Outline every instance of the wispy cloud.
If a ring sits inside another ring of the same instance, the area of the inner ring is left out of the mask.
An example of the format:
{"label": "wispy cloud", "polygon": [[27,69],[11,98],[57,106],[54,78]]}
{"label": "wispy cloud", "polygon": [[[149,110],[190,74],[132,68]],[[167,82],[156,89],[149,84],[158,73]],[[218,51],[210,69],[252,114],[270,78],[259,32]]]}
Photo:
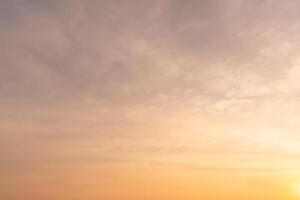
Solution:
{"label": "wispy cloud", "polygon": [[[194,0],[116,1],[77,0],[73,1],[0,0],[0,168],[1,184],[8,181],[9,185],[6,192],[0,197],[14,200],[21,199],[12,185],[18,185],[18,189],[32,191],[26,186],[37,176],[45,177],[45,187],[53,184],[47,174],[59,177],[63,171],[71,170],[68,179],[79,172],[79,178],[69,182],[76,184],[86,178],[84,174],[101,168],[102,172],[97,172],[99,179],[106,173],[117,173],[116,177],[106,177],[108,182],[118,177],[126,177],[123,182],[118,182],[119,187],[130,184],[132,169],[136,168],[140,177],[151,179],[145,172],[150,169],[158,174],[176,172],[175,180],[180,181],[180,173],[187,176],[193,171],[195,176],[204,175],[206,170],[221,172],[216,175],[209,173],[211,180],[222,175],[231,176],[235,170],[242,174],[250,173],[264,179],[260,172],[280,173],[279,179],[287,181],[285,176],[297,176],[298,157],[300,150],[298,142],[299,120],[299,47],[299,1],[293,0],[284,2],[279,0],[229,1]],[[45,199],[48,193],[46,188],[44,193],[35,196]],[[115,195],[109,194],[105,199],[116,199]],[[93,179],[95,185],[104,183]],[[66,183],[65,188],[73,188]],[[243,179],[238,175],[235,180]],[[67,197],[73,196],[66,192]],[[82,194],[88,193],[82,189]]]}

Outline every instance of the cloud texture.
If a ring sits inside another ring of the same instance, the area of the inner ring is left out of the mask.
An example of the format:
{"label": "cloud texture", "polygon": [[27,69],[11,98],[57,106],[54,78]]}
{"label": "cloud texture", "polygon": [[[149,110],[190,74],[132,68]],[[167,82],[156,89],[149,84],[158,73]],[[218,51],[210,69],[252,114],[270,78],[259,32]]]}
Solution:
{"label": "cloud texture", "polygon": [[[299,40],[299,17],[300,2],[293,0],[235,0],[156,0],[152,1],[68,0],[39,1],[35,0],[0,0],[0,183],[4,189],[0,193],[0,198],[12,200],[59,199],[107,199],[197,199],[295,199],[285,187],[294,183],[299,175],[299,113],[300,77]],[[249,186],[259,195],[254,197],[250,195]],[[214,190],[220,190],[220,196],[216,196]],[[199,188],[208,192],[199,193]],[[168,187],[171,194],[165,192]]]}

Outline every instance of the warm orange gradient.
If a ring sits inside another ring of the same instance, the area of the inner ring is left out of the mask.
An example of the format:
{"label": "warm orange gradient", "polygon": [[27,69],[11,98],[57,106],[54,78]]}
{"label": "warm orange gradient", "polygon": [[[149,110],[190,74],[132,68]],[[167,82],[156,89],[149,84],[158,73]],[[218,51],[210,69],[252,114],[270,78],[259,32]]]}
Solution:
{"label": "warm orange gradient", "polygon": [[293,0],[282,1],[278,0],[237,1],[197,0],[112,1],[54,0],[48,1],[22,0],[0,0],[0,199],[7,200],[295,200],[300,199],[300,84],[299,47],[300,35],[299,16],[300,2]]}

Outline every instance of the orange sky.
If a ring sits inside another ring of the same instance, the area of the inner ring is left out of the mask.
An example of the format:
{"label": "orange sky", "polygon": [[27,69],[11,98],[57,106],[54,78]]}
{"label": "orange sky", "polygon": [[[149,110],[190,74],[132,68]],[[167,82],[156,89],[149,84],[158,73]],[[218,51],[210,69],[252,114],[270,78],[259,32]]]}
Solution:
{"label": "orange sky", "polygon": [[29,0],[0,0],[0,199],[9,200],[200,200],[295,200],[300,198],[300,102],[300,97],[299,16],[300,3],[296,0],[223,0],[155,0],[151,1],[139,0],[126,1],[122,0],[50,0],[41,1]]}

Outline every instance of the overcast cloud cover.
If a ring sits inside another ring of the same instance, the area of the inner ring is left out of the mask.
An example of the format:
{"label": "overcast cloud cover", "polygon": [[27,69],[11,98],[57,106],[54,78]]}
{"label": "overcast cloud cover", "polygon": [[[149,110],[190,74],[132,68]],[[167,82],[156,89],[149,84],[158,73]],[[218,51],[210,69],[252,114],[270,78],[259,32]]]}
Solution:
{"label": "overcast cloud cover", "polygon": [[[99,194],[107,200],[120,198],[113,192],[113,188],[125,188],[118,193],[126,199],[163,199],[158,187],[171,187],[164,181],[158,183],[156,178],[187,183],[190,173],[208,177],[209,183],[213,180],[228,179],[229,173],[232,180],[260,180],[265,184],[270,183],[275,174],[279,184],[292,181],[295,176],[299,177],[300,135],[299,110],[300,81],[299,32],[300,2],[296,0],[155,0],[151,1],[141,0],[120,1],[116,0],[0,0],[0,171],[1,199],[15,200],[54,199],[99,199]],[[146,186],[155,193],[144,196],[141,187]],[[172,199],[181,199],[185,196],[180,193]],[[186,199],[198,199],[203,196],[196,195]],[[245,174],[254,174],[252,178],[244,178]],[[172,175],[181,170],[182,176]]]}

